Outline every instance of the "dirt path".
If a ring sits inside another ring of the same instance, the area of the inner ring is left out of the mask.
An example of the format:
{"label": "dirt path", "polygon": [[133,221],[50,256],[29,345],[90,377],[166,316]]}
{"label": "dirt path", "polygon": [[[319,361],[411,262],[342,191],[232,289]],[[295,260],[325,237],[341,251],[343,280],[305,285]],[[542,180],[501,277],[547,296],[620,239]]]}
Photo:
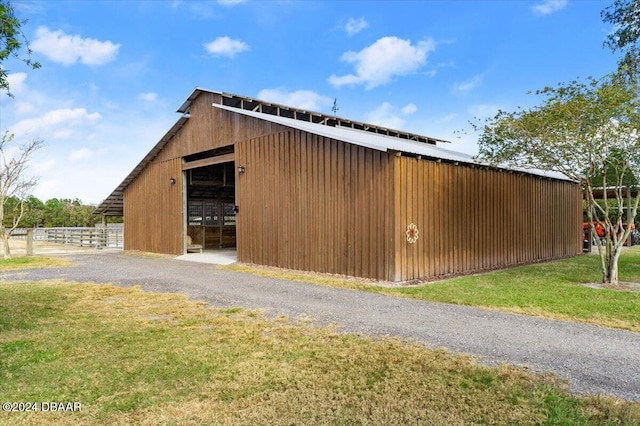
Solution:
{"label": "dirt path", "polygon": [[265,308],[268,315],[286,315],[294,318],[307,316],[319,324],[338,323],[343,331],[372,336],[389,335],[412,339],[432,348],[442,347],[480,357],[485,363],[508,363],[526,366],[535,371],[551,371],[568,380],[573,391],[610,394],[631,400],[640,400],[640,334],[587,325],[509,314],[474,308],[412,300],[350,290],[338,289],[220,270],[208,265],[163,258],[144,258],[115,253],[69,255],[76,266],[71,268],[34,270],[1,273],[0,282],[57,278],[76,281],[109,282],[124,286],[139,285],[147,291],[183,293],[196,300],[203,300],[220,307]]}

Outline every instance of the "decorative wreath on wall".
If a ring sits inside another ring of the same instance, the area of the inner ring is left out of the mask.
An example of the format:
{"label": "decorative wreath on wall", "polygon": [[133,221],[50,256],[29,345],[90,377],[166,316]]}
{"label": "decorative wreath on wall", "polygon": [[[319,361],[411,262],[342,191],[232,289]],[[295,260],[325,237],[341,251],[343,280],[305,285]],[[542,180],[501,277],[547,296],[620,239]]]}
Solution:
{"label": "decorative wreath on wall", "polygon": [[417,226],[413,223],[410,223],[407,227],[406,234],[408,243],[410,244],[414,244],[417,240],[419,235],[419,231]]}

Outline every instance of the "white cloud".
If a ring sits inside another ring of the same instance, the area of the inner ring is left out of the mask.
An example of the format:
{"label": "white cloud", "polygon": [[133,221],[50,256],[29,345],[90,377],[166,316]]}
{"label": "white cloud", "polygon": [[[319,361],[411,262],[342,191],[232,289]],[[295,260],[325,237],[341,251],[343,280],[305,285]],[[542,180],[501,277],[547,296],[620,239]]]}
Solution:
{"label": "white cloud", "polygon": [[146,101],[149,102],[153,102],[157,100],[158,96],[158,94],[153,92],[149,92],[145,93],[142,93],[138,94],[137,98],[140,100]]}
{"label": "white cloud", "polygon": [[344,28],[348,35],[351,36],[356,34],[365,29],[369,26],[368,22],[362,17],[357,19],[350,18]]}
{"label": "white cloud", "polygon": [[332,99],[318,94],[312,91],[306,90],[300,90],[292,92],[289,92],[283,89],[264,89],[259,92],[257,97],[262,100],[311,111],[319,111],[333,103]]}
{"label": "white cloud", "polygon": [[39,27],[36,32],[36,38],[31,44],[32,51],[41,53],[52,60],[67,66],[73,65],[78,61],[86,65],[102,65],[114,60],[118,53],[121,44],[115,44],[110,41],[100,41],[95,39],[83,38],[77,35],[67,35],[61,30],[53,32],[46,27]]}
{"label": "white cloud", "polygon": [[58,139],[69,137],[72,131],[70,127],[78,126],[95,122],[101,118],[100,113],[88,113],[85,108],[51,110],[40,117],[25,119],[18,122],[10,129],[18,136],[30,135],[38,137]]}
{"label": "white cloud", "polygon": [[217,38],[213,41],[204,44],[205,49],[211,54],[218,56],[224,56],[232,58],[237,54],[241,52],[249,50],[249,45],[239,40],[235,40],[225,36]]}
{"label": "white cloud", "polygon": [[403,115],[410,115],[416,112],[418,108],[417,107],[415,104],[411,103],[403,107],[401,111]]}
{"label": "white cloud", "polygon": [[9,88],[12,94],[17,95],[23,92],[26,86],[25,81],[27,77],[27,73],[20,72],[18,73],[7,74],[7,81],[9,84]]}
{"label": "white cloud", "polygon": [[246,2],[246,0],[217,0],[217,3],[221,5],[222,6],[228,7],[232,7]]}
{"label": "white cloud", "polygon": [[58,129],[54,129],[48,133],[48,138],[61,140],[62,139],[66,139],[70,138],[73,134],[73,131],[69,128],[62,128]]}
{"label": "white cloud", "polygon": [[95,153],[91,150],[85,147],[81,147],[80,149],[72,151],[69,156],[69,162],[73,163],[89,159],[93,157]]}
{"label": "white cloud", "polygon": [[56,164],[56,159],[46,159],[48,160],[35,161],[31,164],[29,168],[32,173],[37,176],[48,172],[53,169]]}
{"label": "white cloud", "polygon": [[405,123],[403,116],[411,115],[417,111],[417,105],[410,103],[403,107],[399,111],[388,102],[385,102],[367,115],[367,122],[392,129],[402,129]]}
{"label": "white cloud", "polygon": [[[41,178],[33,194],[43,201],[52,198],[77,198],[89,203],[96,203],[107,197],[113,190],[130,172],[175,122],[175,114],[172,109],[166,110],[139,108],[129,102],[124,101],[113,110],[106,109],[96,110],[86,105],[81,105],[87,110],[77,109],[70,99],[55,97],[56,107],[43,108],[54,103],[52,97],[47,97],[47,103],[37,103],[37,112],[25,117],[32,121],[21,121],[8,116],[0,115],[10,131],[20,122],[19,128],[45,140],[45,147],[37,152],[30,163],[28,173]],[[16,142],[24,142],[32,135],[16,133]],[[69,138],[54,140],[53,135],[61,136],[65,131],[71,134]],[[72,108],[68,110],[60,110],[57,114],[45,113],[59,108]],[[28,97],[34,92],[28,87]],[[0,114],[5,112],[3,104]],[[134,99],[140,91],[134,93]],[[157,99],[162,99],[161,93]]]}
{"label": "white cloud", "polygon": [[435,49],[435,42],[430,39],[412,45],[410,40],[405,40],[395,37],[383,37],[371,45],[358,52],[348,51],[343,54],[341,60],[355,65],[355,74],[349,74],[342,76],[331,75],[329,82],[335,86],[366,84],[366,90],[390,82],[393,76],[413,73],[426,64],[428,53]]}
{"label": "white cloud", "polygon": [[543,1],[532,6],[531,8],[534,13],[538,15],[548,15],[560,10],[566,7],[569,2],[566,0],[543,0]]}
{"label": "white cloud", "polygon": [[21,115],[24,115],[32,113],[36,111],[36,108],[33,103],[29,102],[25,102],[19,101],[15,104],[15,112]]}
{"label": "white cloud", "polygon": [[368,114],[367,118],[367,122],[381,126],[396,129],[400,129],[404,124],[404,119],[401,118],[394,109],[392,105],[386,102],[385,102],[373,111]]}
{"label": "white cloud", "polygon": [[456,133],[455,136],[450,139],[451,145],[444,145],[445,149],[449,149],[455,151],[467,154],[473,156],[477,155],[479,150],[477,136],[476,134],[472,134]]}
{"label": "white cloud", "polygon": [[[58,198],[57,195],[50,195],[53,194],[59,194],[64,188],[63,182],[59,179],[46,177],[39,179],[38,184],[34,190],[33,195],[42,200],[47,200],[53,198]],[[64,197],[67,198],[73,198],[71,197]]]}
{"label": "white cloud", "polygon": [[[28,74],[19,72],[19,73],[8,74],[7,78],[10,88],[11,93],[16,97],[5,101],[7,105],[10,105],[11,110],[16,116],[24,116],[37,113],[39,107],[46,103],[47,99],[43,92],[33,90],[27,83]],[[0,98],[0,118],[3,105],[6,104]]]}
{"label": "white cloud", "polygon": [[467,81],[455,84],[452,90],[454,95],[464,95],[474,89],[478,87],[482,82],[483,76],[481,75],[477,75]]}

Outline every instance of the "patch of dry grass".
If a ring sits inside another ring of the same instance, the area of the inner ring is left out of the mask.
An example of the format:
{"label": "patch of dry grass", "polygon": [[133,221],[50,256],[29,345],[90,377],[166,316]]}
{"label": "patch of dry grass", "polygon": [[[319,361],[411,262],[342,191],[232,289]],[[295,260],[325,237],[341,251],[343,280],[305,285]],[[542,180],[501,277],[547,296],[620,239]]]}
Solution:
{"label": "patch of dry grass", "polygon": [[238,308],[214,309],[176,294],[149,294],[136,287],[127,289],[106,285],[55,282],[21,283],[4,285],[0,298],[0,395],[1,401],[49,401],[82,402],[81,413],[0,413],[0,424],[272,424],[591,424],[640,422],[640,405],[609,398],[579,398],[568,394],[553,376],[532,375],[522,369],[509,366],[494,368],[476,365],[471,358],[433,350],[396,339],[373,340],[337,333],[335,329],[311,327],[285,318],[267,319],[258,312]]}
{"label": "patch of dry grass", "polygon": [[134,250],[127,250],[122,252],[128,256],[134,257],[147,258],[164,258],[168,259],[177,257],[175,255],[171,255],[159,253],[146,252],[142,251]]}
{"label": "patch of dry grass", "polygon": [[254,275],[309,283],[322,285],[339,288],[362,290],[373,290],[386,287],[399,287],[398,284],[370,279],[345,276],[322,273],[292,270],[267,266],[250,264],[236,263],[228,265],[215,265],[216,269],[230,270]]}

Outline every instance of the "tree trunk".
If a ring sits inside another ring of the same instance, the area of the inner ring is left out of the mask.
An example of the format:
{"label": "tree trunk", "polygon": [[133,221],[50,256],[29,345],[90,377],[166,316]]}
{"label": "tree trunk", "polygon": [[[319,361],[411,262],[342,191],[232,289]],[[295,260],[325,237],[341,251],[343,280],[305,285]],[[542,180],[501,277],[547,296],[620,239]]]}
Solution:
{"label": "tree trunk", "polygon": [[612,258],[610,270],[610,284],[614,285],[618,285],[619,283],[618,272],[619,268],[618,267],[619,262],[618,262],[622,247],[620,245],[615,251]]}
{"label": "tree trunk", "polygon": [[606,253],[603,259],[603,266],[602,273],[603,275],[602,284],[618,285],[619,283],[618,270],[619,272],[619,259],[622,249],[622,245],[618,244],[613,247],[610,246],[610,241],[607,248]]}
{"label": "tree trunk", "polygon": [[2,238],[3,242],[4,252],[4,259],[8,259],[12,257],[11,256],[9,244],[9,235],[8,235],[4,226],[0,226],[0,234]]}
{"label": "tree trunk", "polygon": [[[591,235],[591,236],[596,243],[600,260],[601,271],[602,275],[602,283],[606,284],[610,283],[610,264],[611,240],[607,234],[605,234],[604,243],[598,234],[598,233],[594,224],[595,219],[597,216],[596,201],[593,197],[593,190],[590,184],[587,184],[587,218]],[[602,226],[599,220],[598,225]]]}
{"label": "tree trunk", "polygon": [[611,254],[607,260],[607,269],[603,278],[603,284],[617,285],[619,284],[618,271],[618,259],[619,255]]}

